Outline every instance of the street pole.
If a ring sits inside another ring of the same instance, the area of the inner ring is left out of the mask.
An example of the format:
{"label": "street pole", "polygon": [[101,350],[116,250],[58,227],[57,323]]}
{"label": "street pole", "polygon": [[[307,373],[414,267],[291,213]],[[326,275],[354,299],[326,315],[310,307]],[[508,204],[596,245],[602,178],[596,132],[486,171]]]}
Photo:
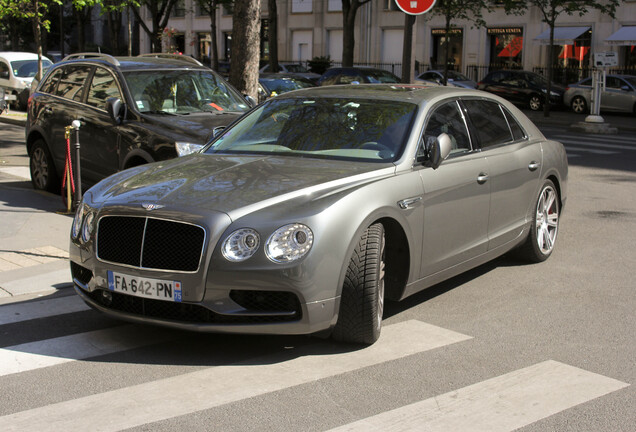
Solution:
{"label": "street pole", "polygon": [[414,79],[415,59],[415,55],[414,51],[415,45],[413,42],[415,39],[415,25],[416,15],[406,14],[405,13],[404,35],[404,41],[402,63],[402,70],[401,79],[403,83],[412,83]]}
{"label": "street pole", "polygon": [[81,120],[75,120],[72,122],[72,126],[75,130],[76,136],[76,142],[74,147],[75,151],[75,160],[76,173],[75,175],[76,183],[74,201],[74,207],[75,209],[79,208],[82,196],[81,174],[80,163],[80,150],[79,131],[81,124]]}

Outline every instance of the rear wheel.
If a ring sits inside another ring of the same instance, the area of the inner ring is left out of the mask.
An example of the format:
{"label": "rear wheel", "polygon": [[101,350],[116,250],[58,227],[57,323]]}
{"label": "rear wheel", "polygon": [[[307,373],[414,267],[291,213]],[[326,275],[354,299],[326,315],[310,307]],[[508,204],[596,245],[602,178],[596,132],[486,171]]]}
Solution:
{"label": "rear wheel", "polygon": [[552,181],[546,180],[537,199],[533,220],[530,232],[526,241],[519,251],[522,257],[532,262],[541,262],[549,258],[554,248],[558,231],[560,208],[558,194]]}
{"label": "rear wheel", "polygon": [[571,104],[571,109],[576,113],[577,113],[581,114],[586,112],[587,110],[587,104],[585,99],[581,96],[576,96],[572,99]]}
{"label": "rear wheel", "polygon": [[38,190],[44,190],[55,193],[59,192],[59,181],[53,161],[49,151],[43,140],[39,139],[34,142],[30,155],[30,171],[33,187]]}
{"label": "rear wheel", "polygon": [[382,224],[377,223],[370,226],[363,234],[350,260],[342,292],[339,315],[332,334],[333,338],[339,341],[364,344],[372,344],[379,338],[384,307],[385,246],[384,228]]}

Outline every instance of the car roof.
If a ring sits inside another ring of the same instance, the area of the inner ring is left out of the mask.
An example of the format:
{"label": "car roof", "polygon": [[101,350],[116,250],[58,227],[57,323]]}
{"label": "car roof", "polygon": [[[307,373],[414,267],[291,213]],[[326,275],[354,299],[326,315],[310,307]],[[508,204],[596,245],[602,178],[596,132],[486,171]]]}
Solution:
{"label": "car roof", "polygon": [[72,58],[74,55],[68,56],[55,66],[66,64],[75,63],[85,63],[98,64],[112,68],[116,68],[122,71],[145,70],[156,70],[185,69],[210,70],[210,68],[187,56],[179,57],[175,56],[167,57],[140,56],[136,57],[115,57],[108,55],[100,55],[96,53],[92,53],[85,56],[81,54],[76,58]]}
{"label": "car roof", "polygon": [[277,96],[277,99],[286,98],[309,98],[314,97],[337,98],[350,98],[371,99],[394,100],[402,100],[418,104],[422,102],[431,100],[444,95],[469,96],[479,96],[499,100],[499,99],[487,93],[480,91],[455,87],[444,87],[435,85],[419,84],[358,84],[356,85],[341,85],[314,87],[306,89],[298,90]]}
{"label": "car roof", "polygon": [[[37,60],[38,56],[36,53],[24,52],[17,52],[7,51],[5,52],[0,52],[0,56],[6,60],[10,61],[31,60]],[[43,55],[41,59],[51,60],[49,58]]]}

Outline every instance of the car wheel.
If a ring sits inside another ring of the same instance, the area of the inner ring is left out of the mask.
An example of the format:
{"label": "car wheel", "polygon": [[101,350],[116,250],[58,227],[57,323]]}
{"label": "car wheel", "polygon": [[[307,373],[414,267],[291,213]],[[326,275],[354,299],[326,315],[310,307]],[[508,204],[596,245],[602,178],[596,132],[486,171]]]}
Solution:
{"label": "car wheel", "polygon": [[585,99],[581,96],[576,96],[572,99],[571,104],[571,109],[576,113],[577,113],[581,114],[586,112],[587,110],[587,104]]}
{"label": "car wheel", "polygon": [[50,152],[43,140],[40,139],[34,142],[30,155],[30,171],[33,187],[37,190],[44,190],[55,193],[59,191],[59,182]]}
{"label": "car wheel", "polygon": [[546,180],[537,199],[531,229],[526,241],[520,249],[522,257],[532,262],[541,262],[546,260],[551,254],[554,248],[558,232],[560,204],[558,195],[553,182],[549,180]]}
{"label": "car wheel", "polygon": [[364,344],[372,344],[379,338],[384,307],[385,246],[384,228],[382,224],[378,223],[372,225],[365,231],[356,247],[349,263],[342,292],[339,315],[331,337],[339,341]]}
{"label": "car wheel", "polygon": [[542,103],[541,98],[539,95],[531,95],[528,104],[529,104],[529,108],[534,111],[538,111],[541,107]]}

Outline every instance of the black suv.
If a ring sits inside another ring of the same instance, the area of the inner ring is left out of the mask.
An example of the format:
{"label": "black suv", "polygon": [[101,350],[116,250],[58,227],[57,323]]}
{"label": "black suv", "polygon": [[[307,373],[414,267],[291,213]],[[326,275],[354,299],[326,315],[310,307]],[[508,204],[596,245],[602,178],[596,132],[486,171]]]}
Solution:
{"label": "black suv", "polygon": [[[532,72],[512,70],[501,70],[490,72],[485,78],[478,83],[478,89],[488,91],[504,98],[516,104],[527,107],[534,111],[540,110],[545,100],[545,95],[548,83],[547,79],[540,75]],[[550,104],[556,106],[561,106],[563,103],[563,97],[565,90],[562,86],[552,83],[551,87]]]}
{"label": "black suv", "polygon": [[[82,182],[90,185],[120,170],[147,163],[169,159],[193,152],[209,141],[219,127],[224,127],[242,115],[252,104],[216,73],[190,57],[184,56],[147,55],[136,57],[116,57],[92,54],[73,54],[51,67],[29,99],[27,124],[25,130],[32,182],[35,188],[57,192],[65,164],[66,144],[64,128],[76,120],[81,120],[80,134]],[[75,143],[74,133],[71,143]]]}

